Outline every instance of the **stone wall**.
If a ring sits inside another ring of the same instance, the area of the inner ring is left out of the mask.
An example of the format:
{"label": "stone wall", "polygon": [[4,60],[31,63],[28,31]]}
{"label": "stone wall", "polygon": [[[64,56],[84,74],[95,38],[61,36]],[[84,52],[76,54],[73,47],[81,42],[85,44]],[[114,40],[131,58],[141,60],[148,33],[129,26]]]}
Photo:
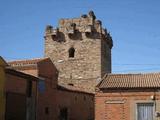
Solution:
{"label": "stone wall", "polygon": [[[96,20],[96,16],[94,15],[93,11],[89,11],[88,15],[83,15],[79,18],[67,19],[61,19],[59,22],[59,26],[58,28],[54,28],[51,26],[47,26],[46,30],[45,41],[45,57],[50,57],[51,59],[54,63],[59,71],[59,77],[58,79],[59,83],[66,84],[73,84],[76,86],[86,86],[91,87],[95,86],[99,79],[107,72],[111,73],[111,56],[112,40],[109,34],[106,30],[102,28],[102,24],[100,20]],[[69,51],[70,47],[74,49],[74,57],[69,57]],[[92,81],[91,84],[84,84],[88,82],[88,81]]]}

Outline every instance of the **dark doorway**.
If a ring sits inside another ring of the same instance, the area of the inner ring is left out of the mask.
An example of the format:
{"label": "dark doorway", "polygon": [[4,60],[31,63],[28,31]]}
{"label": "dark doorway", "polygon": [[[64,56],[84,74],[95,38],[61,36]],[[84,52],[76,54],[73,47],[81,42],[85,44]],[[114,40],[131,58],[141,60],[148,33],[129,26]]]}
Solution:
{"label": "dark doorway", "polygon": [[11,93],[7,93],[6,100],[6,112],[5,117],[6,115],[6,120],[26,120],[26,96],[21,94]]}
{"label": "dark doorway", "polygon": [[68,109],[67,108],[64,108],[60,109],[60,120],[68,120]]}

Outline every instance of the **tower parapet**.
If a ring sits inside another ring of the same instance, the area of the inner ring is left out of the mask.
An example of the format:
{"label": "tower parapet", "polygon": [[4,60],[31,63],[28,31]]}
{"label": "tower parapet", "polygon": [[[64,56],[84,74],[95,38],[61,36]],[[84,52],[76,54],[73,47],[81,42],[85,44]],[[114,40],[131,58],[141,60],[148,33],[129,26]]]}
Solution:
{"label": "tower parapet", "polygon": [[102,22],[100,20],[96,20],[96,17],[93,11],[91,11],[87,14],[89,15],[83,14],[80,18],[66,19],[60,19],[59,22],[59,27],[57,28],[53,28],[53,26],[49,25],[46,28],[45,37],[51,37],[53,41],[61,42],[65,42],[66,40],[66,38],[73,40],[76,39],[82,40],[87,38],[98,39],[102,39],[107,41],[107,42],[110,46],[111,49],[113,45],[112,40],[112,38],[108,32],[107,31],[107,30],[102,27]]}
{"label": "tower parapet", "polygon": [[95,15],[93,11],[91,11],[87,14],[88,15],[84,14],[79,18],[67,19],[60,19],[59,22],[58,28],[52,27],[54,26],[49,25],[46,27],[45,36],[45,57],[50,57],[58,69],[59,71],[59,77],[58,79],[59,83],[66,84],[72,84],[76,86],[85,86],[89,87],[93,89],[99,79],[106,73],[110,73],[111,71],[111,49],[113,45],[112,38],[110,34],[107,30],[102,27],[102,22],[99,20],[97,20]]}

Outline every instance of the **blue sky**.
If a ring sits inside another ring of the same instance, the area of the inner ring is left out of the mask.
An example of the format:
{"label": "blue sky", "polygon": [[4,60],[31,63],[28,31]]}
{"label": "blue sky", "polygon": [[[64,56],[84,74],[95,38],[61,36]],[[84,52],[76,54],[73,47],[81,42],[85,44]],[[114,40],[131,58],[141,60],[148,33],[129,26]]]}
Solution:
{"label": "blue sky", "polygon": [[104,27],[106,27],[108,31],[110,31],[114,42],[114,46],[112,50],[112,63],[113,73],[123,73],[156,72],[160,72],[160,6],[160,0],[0,0],[0,55],[7,60],[28,59],[32,58],[43,57],[44,53],[44,40],[43,38],[44,34],[45,26],[49,24],[56,26],[58,25],[58,20],[61,18],[67,18],[78,17],[82,14],[88,13],[88,11],[93,10],[98,18],[102,21]]}

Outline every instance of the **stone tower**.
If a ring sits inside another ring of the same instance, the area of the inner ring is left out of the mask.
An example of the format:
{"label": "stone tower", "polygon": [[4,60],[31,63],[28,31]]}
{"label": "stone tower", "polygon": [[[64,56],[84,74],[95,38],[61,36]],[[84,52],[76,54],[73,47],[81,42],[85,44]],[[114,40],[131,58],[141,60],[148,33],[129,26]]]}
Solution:
{"label": "stone tower", "polygon": [[56,66],[59,71],[59,76],[58,80],[60,84],[67,84],[77,86],[81,86],[91,88],[96,85],[97,80],[99,80],[106,73],[110,73],[111,71],[111,49],[113,45],[111,36],[110,35],[107,31],[106,29],[102,28],[102,24],[100,20],[96,20],[96,16],[95,16],[93,11],[89,11],[88,15],[83,15],[82,14],[80,18],[66,19],[61,19],[59,22],[59,27],[55,28],[51,26],[50,25],[46,27],[45,36],[45,57],[50,57]]}

